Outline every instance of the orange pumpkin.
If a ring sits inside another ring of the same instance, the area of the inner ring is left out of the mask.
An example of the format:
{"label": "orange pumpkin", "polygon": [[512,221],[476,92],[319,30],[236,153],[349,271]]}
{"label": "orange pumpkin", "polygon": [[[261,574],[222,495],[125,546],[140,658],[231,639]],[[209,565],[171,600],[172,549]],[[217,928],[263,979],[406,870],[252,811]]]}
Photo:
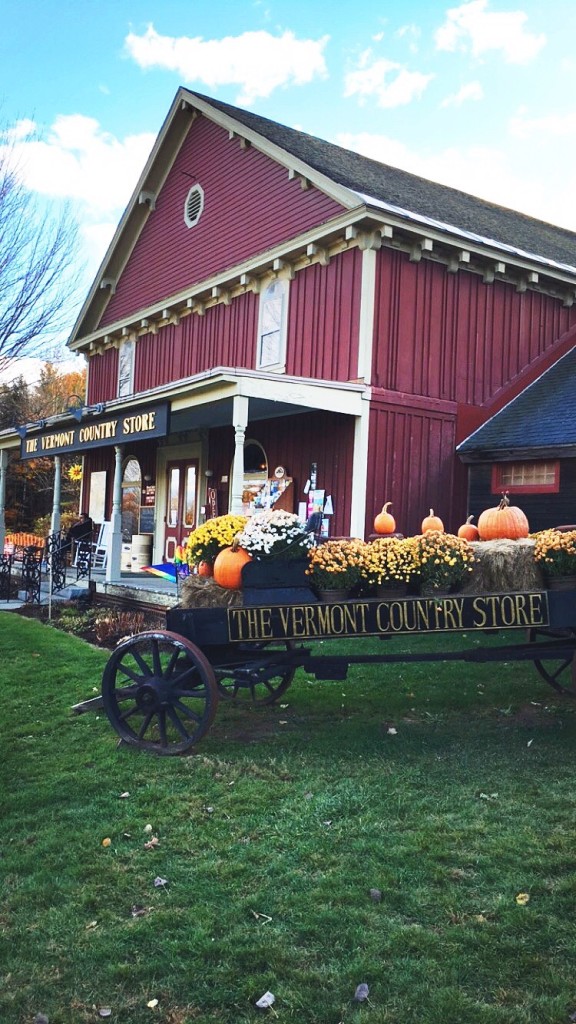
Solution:
{"label": "orange pumpkin", "polygon": [[220,586],[229,589],[241,589],[242,583],[242,569],[245,564],[251,560],[252,556],[234,542],[232,546],[224,549],[218,554],[214,562],[213,571],[214,581]]}
{"label": "orange pumpkin", "polygon": [[201,577],[209,578],[213,576],[213,568],[211,562],[205,560],[198,562],[197,569],[197,574]]}
{"label": "orange pumpkin", "polygon": [[507,491],[503,496],[498,506],[481,512],[478,522],[479,535],[481,540],[501,539],[510,539],[514,540],[527,537],[529,533],[529,526],[527,517],[521,509],[515,506],[511,506]]}
{"label": "orange pumpkin", "polygon": [[374,532],[381,535],[385,535],[394,533],[396,529],[396,522],[392,514],[388,512],[388,509],[392,503],[390,502],[386,502],[383,507],[381,512],[374,518]]}
{"label": "orange pumpkin", "polygon": [[457,536],[468,541],[479,541],[479,531],[477,527],[472,524],[473,514],[467,518],[466,522],[459,527],[457,532]]}
{"label": "orange pumpkin", "polygon": [[430,509],[429,515],[424,518],[421,525],[421,530],[422,534],[432,530],[435,531],[444,532],[444,525],[441,519],[434,514],[434,510]]}

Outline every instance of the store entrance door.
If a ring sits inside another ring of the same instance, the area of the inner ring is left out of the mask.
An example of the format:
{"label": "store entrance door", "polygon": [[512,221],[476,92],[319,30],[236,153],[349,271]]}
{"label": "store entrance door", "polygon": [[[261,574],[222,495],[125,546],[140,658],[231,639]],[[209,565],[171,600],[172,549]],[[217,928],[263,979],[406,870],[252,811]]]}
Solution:
{"label": "store entrance door", "polygon": [[197,511],[197,492],[198,464],[197,460],[180,460],[167,462],[167,505],[165,521],[165,535],[164,556],[167,561],[174,561],[176,547],[184,543],[196,525]]}

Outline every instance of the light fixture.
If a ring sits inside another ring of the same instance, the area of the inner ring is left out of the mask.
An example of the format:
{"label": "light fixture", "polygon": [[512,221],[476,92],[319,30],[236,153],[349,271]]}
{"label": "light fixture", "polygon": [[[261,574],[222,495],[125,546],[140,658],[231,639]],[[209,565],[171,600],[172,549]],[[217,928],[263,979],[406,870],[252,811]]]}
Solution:
{"label": "light fixture", "polygon": [[26,437],[27,433],[27,428],[24,424],[20,426],[16,426],[15,429],[20,438],[23,439]]}
{"label": "light fixture", "polygon": [[74,418],[79,424],[82,420],[83,416],[83,411],[82,407],[75,407],[73,408],[69,408],[68,411]]}
{"label": "light fixture", "polygon": [[204,474],[206,478],[210,478],[214,475],[212,469],[206,469],[204,472]]}

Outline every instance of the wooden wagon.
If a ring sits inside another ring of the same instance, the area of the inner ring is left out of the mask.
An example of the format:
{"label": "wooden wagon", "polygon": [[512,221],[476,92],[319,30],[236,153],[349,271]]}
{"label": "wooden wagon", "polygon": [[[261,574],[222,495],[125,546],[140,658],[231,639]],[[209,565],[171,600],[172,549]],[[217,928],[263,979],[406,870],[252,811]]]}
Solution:
{"label": "wooden wagon", "polygon": [[[545,681],[563,696],[576,697],[576,590],[460,594],[402,597],[360,597],[323,603],[295,569],[290,576],[269,573],[257,580],[252,567],[246,568],[243,604],[231,607],[185,608],[178,606],[167,611],[166,628],[140,633],[123,641],[112,654],[104,670],[100,703],[122,741],[153,753],[174,755],[191,752],[211,727],[220,699],[267,705],[284,695],[299,668],[318,679],[343,680],[351,665],[419,661],[530,661]],[[458,650],[442,650],[437,641],[430,650],[411,653],[395,650],[392,638],[426,634],[438,636],[456,633],[501,635],[502,642],[465,646]],[[346,654],[331,652],[331,645],[318,643],[336,638],[357,640]],[[383,640],[381,654],[362,651],[363,642],[372,638]],[[85,710],[96,702],[87,702],[75,710]]]}

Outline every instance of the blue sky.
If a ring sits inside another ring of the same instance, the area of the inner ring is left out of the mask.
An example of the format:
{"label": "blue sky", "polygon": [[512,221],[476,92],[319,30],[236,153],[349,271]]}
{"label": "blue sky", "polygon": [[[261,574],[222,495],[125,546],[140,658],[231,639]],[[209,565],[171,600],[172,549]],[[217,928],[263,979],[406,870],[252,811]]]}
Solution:
{"label": "blue sky", "polygon": [[15,141],[25,185],[51,205],[70,199],[80,223],[86,292],[179,85],[222,99],[387,162],[576,231],[576,53],[576,3],[567,0],[469,0],[450,4],[429,0],[364,0],[359,4],[225,0],[198,3],[187,0],[3,0],[0,42],[0,123]]}

